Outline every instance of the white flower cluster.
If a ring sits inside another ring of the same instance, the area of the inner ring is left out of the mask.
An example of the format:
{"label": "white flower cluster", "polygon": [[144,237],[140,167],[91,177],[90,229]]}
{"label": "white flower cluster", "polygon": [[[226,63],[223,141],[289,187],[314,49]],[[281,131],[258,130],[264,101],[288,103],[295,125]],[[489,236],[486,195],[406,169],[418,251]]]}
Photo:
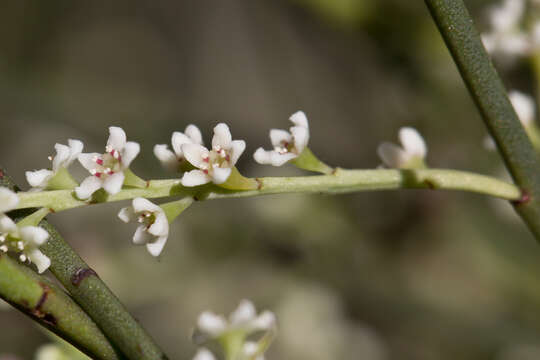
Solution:
{"label": "white flower cluster", "polygon": [[[527,56],[539,48],[540,44],[540,21],[534,21],[528,29],[524,29],[524,17],[527,5],[525,0],[503,0],[502,4],[490,8],[488,12],[489,20],[491,28],[489,32],[482,34],[482,40],[487,51],[491,53],[504,55],[508,57],[523,56]],[[538,7],[540,2],[536,1],[532,1],[530,5]]]}
{"label": "white flower cluster", "polygon": [[39,246],[43,245],[48,240],[49,236],[47,231],[40,227],[34,226],[24,226],[20,227],[9,217],[5,213],[16,208],[19,201],[17,194],[10,190],[4,187],[0,187],[0,252],[6,252],[11,251],[19,254],[19,259],[21,262],[34,263],[37,267],[39,273],[43,273],[50,265],[50,259],[39,250]]}
{"label": "white flower cluster", "polygon": [[[209,311],[205,311],[199,316],[196,329],[193,337],[196,344],[208,344],[214,341],[235,354],[235,359],[242,360],[264,360],[264,352],[269,344],[263,340],[267,334],[271,336],[276,329],[276,318],[273,312],[267,311],[263,311],[261,314],[257,315],[255,307],[251,301],[247,300],[242,300],[236,310],[231,313],[228,320],[223,316],[215,314]],[[216,360],[215,354],[204,347],[199,349],[193,360]],[[258,342],[250,340],[254,334],[259,334],[261,339]]]}

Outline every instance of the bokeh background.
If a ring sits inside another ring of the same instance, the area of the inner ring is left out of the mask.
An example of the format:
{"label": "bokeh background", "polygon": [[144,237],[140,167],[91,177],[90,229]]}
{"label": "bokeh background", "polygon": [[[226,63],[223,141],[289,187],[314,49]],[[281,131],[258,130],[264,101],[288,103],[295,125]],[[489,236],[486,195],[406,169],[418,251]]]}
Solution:
{"label": "bokeh background", "polygon": [[[379,164],[375,150],[380,141],[395,140],[398,128],[405,125],[417,127],[428,141],[430,166],[464,169],[503,177],[502,163],[498,155],[482,148],[486,130],[422,1],[382,0],[262,0],[118,1],[2,1],[0,16],[0,163],[24,187],[24,171],[46,167],[55,142],[76,138],[83,140],[88,151],[102,151],[110,124],[124,127],[129,139],[140,142],[143,150],[132,168],[145,179],[176,176],[163,170],[151,151],[155,143],[169,143],[171,133],[193,122],[201,128],[208,144],[215,123],[228,122],[235,138],[247,140],[247,148],[238,165],[249,176],[302,174],[292,167],[272,168],[256,165],[250,156],[258,146],[268,147],[268,128],[289,128],[288,115],[302,108],[310,119],[312,150],[329,165],[372,169]],[[172,359],[190,359],[195,351],[189,336],[199,312],[208,309],[228,314],[243,297],[277,313],[281,329],[267,359],[323,360],[332,359],[467,359],[526,360],[540,358],[540,248],[506,203],[471,194],[411,190],[331,196],[279,196],[196,203],[173,224],[169,241],[159,261],[129,242],[135,228],[117,221],[116,213],[124,204],[101,205],[50,216],[51,220],[157,340]],[[0,312],[0,358],[31,359],[37,347],[50,340],[23,315],[10,310]],[[533,92],[532,76],[526,63],[516,63],[512,69],[500,68],[507,86]],[[467,4],[481,29],[486,27],[485,8],[494,1],[468,0]],[[81,179],[84,173],[76,165],[72,167]]]}

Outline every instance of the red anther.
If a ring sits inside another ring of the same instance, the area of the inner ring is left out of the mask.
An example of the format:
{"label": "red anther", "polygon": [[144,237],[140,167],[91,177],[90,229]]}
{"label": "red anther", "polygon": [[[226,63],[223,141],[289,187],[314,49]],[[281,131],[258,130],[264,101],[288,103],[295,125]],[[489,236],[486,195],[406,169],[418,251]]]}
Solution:
{"label": "red anther", "polygon": [[204,159],[203,157],[203,161],[208,163],[209,161],[209,157],[205,157]]}
{"label": "red anther", "polygon": [[108,173],[110,175],[114,174],[114,171],[113,170],[109,170]]}
{"label": "red anther", "polygon": [[230,156],[227,154],[225,158],[226,160],[226,161],[230,162]]}
{"label": "red anther", "polygon": [[97,160],[96,158],[96,163],[100,165],[103,165],[103,159],[99,158]]}
{"label": "red anther", "polygon": [[102,174],[101,172],[97,172],[93,175],[99,178],[103,175]]}
{"label": "red anther", "polygon": [[203,174],[204,173],[208,175],[208,170],[203,170]]}

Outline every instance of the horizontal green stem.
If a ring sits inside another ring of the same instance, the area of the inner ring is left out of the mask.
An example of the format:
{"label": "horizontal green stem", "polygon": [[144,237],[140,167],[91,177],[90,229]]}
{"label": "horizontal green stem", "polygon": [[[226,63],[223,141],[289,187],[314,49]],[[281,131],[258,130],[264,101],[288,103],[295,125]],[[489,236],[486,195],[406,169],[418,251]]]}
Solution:
{"label": "horizontal green stem", "polygon": [[89,356],[95,359],[108,359],[113,360],[123,358],[112,347],[102,332],[87,314],[66,294],[57,286],[44,277],[5,255],[0,255],[0,297],[8,302],[18,309],[72,344]]}
{"label": "horizontal green stem", "polygon": [[[522,197],[519,188],[514,185],[495,178],[463,171],[440,169],[397,169],[351,170],[338,169],[331,175],[308,176],[296,177],[274,177],[258,178],[259,190],[227,190],[214,185],[209,185],[193,188],[182,187],[177,180],[158,180],[150,181],[149,186],[143,189],[137,188],[123,189],[117,194],[108,197],[105,201],[110,202],[131,199],[136,197],[155,198],[174,196],[192,196],[199,200],[256,196],[268,194],[297,193],[321,193],[328,194],[367,191],[402,189],[427,189],[456,190],[472,192],[493,196],[508,200],[518,200]],[[18,208],[37,207],[47,207],[57,212],[68,209],[93,204],[75,198],[70,190],[39,192],[22,192],[18,193],[20,200]]]}

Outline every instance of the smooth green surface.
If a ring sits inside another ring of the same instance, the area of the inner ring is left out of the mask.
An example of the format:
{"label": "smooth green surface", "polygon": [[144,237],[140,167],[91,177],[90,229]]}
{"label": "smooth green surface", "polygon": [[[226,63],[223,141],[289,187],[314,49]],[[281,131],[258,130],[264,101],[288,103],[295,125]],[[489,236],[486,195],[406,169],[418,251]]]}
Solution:
{"label": "smooth green surface", "polygon": [[[222,198],[232,198],[285,193],[340,193],[366,191],[422,188],[427,189],[456,190],[474,192],[510,200],[518,200],[521,196],[519,189],[513,185],[495,178],[463,171],[440,169],[387,169],[365,170],[346,170],[337,168],[332,175],[303,176],[299,177],[272,177],[258,178],[259,190],[229,190],[213,185],[190,188],[183,187],[175,180],[158,180],[150,181],[150,186],[143,189],[125,189],[114,195],[107,198],[107,202],[131,199],[136,197],[155,198],[174,196],[193,196],[200,200]],[[19,193],[20,201],[18,208],[24,208],[44,206],[52,208],[57,212],[71,208],[94,204],[75,199],[71,191],[34,192]]]}
{"label": "smooth green surface", "polygon": [[540,163],[532,145],[507,96],[506,90],[485,49],[463,0],[424,0],[430,12],[440,31],[466,85],[477,106],[490,133],[494,139],[506,165],[512,176],[525,195],[521,201],[516,203],[516,209],[536,237],[540,240]]}

